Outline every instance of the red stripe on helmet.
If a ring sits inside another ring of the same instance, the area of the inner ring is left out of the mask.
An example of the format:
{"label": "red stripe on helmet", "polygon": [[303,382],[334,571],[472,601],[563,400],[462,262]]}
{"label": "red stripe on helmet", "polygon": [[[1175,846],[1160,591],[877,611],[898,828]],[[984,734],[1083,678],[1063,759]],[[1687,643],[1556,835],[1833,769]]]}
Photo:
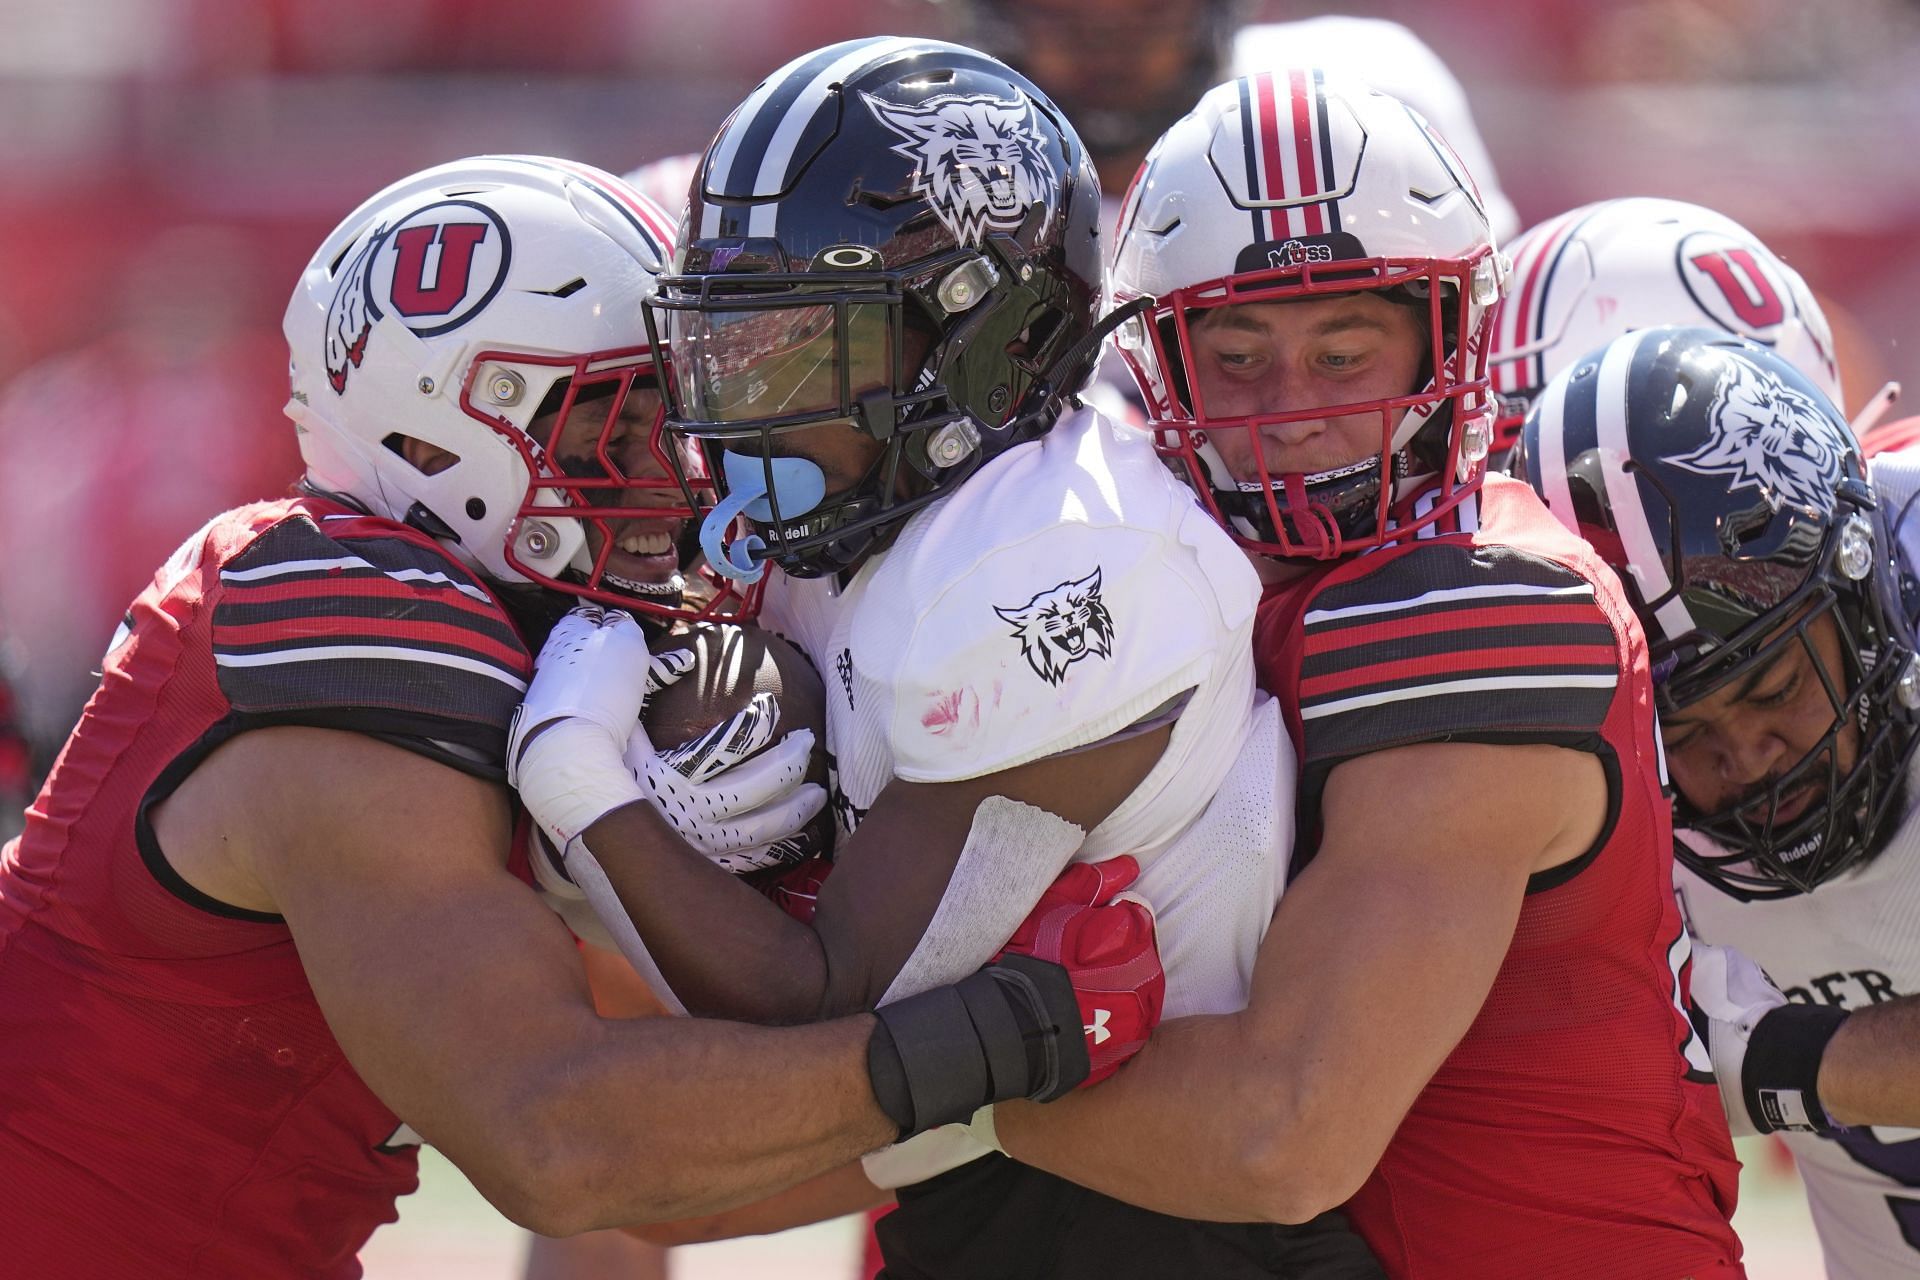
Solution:
{"label": "red stripe on helmet", "polygon": [[[1295,156],[1303,196],[1319,195],[1318,166],[1314,135],[1314,93],[1305,71],[1297,69],[1289,73],[1291,91]],[[1326,233],[1325,209],[1317,203],[1303,208],[1305,234],[1318,235]]]}
{"label": "red stripe on helmet", "polygon": [[[1258,110],[1260,154],[1265,171],[1265,180],[1259,195],[1266,199],[1284,199],[1287,195],[1279,144],[1276,92],[1272,72],[1261,72],[1255,79],[1258,96]],[[1285,210],[1271,209],[1269,213],[1272,238],[1278,240],[1286,237]]]}

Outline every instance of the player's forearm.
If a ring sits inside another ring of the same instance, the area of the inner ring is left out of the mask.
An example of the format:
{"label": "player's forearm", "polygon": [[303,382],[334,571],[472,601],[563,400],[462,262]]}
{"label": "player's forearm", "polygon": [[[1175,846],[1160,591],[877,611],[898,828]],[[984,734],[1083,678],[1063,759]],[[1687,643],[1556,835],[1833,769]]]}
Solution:
{"label": "player's forearm", "polygon": [[765,1235],[866,1210],[892,1201],[892,1193],[875,1187],[865,1176],[861,1163],[853,1162],[766,1198],[729,1211],[629,1228],[627,1233],[656,1244],[670,1246],[702,1243],[753,1235]]}
{"label": "player's forearm", "polygon": [[1818,1080],[1821,1101],[1832,1118],[1840,1124],[1920,1127],[1920,996],[1911,996],[1854,1011],[1834,1034],[1821,1058]]}
{"label": "player's forearm", "polygon": [[1008,1103],[996,1107],[996,1130],[1004,1148],[1013,1158],[1144,1208],[1183,1217],[1217,1221],[1303,1221],[1330,1206],[1306,1176],[1311,1168],[1276,1165],[1272,1153],[1288,1143],[1273,1127],[1285,1127],[1285,1067],[1261,1050],[1243,1015],[1184,1018],[1163,1024],[1137,1057],[1110,1080],[1047,1105]]}
{"label": "player's forearm", "polygon": [[640,802],[612,812],[588,829],[584,838],[673,993],[695,1014],[762,1022],[799,1022],[819,1017],[826,985],[825,956],[812,930],[789,916],[756,891],[691,848],[647,805]]}
{"label": "player's forearm", "polygon": [[848,1162],[896,1137],[897,1130],[874,1102],[866,1068],[872,1018],[862,1017],[809,1027],[775,1030],[717,1021],[649,1019],[609,1023],[593,1049],[550,1064],[553,1072],[519,1117],[546,1156],[532,1180],[543,1206],[542,1228],[552,1234],[709,1215],[764,1198]]}

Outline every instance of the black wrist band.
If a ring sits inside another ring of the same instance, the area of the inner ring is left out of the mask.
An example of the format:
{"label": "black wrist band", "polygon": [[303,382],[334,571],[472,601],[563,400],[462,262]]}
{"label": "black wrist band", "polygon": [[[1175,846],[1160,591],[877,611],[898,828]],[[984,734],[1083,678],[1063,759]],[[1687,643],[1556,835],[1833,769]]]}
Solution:
{"label": "black wrist band", "polygon": [[1059,965],[1023,956],[1007,956],[954,985],[931,990],[875,1010],[877,1023],[868,1045],[869,1080],[879,1107],[898,1126],[900,1139],[941,1125],[967,1121],[980,1106],[1017,1097],[1047,1102],[1068,1092],[1086,1078],[1090,1065],[1071,979]]}
{"label": "black wrist band", "polygon": [[898,1131],[896,1142],[914,1131],[912,1098],[901,1059],[892,1035],[884,1019],[876,1019],[876,1024],[868,1045],[868,1064],[869,1078],[877,1103]]}
{"label": "black wrist band", "polygon": [[1790,1003],[1764,1014],[1750,1034],[1742,1068],[1741,1090],[1751,1119],[1762,1132],[1785,1131],[1828,1133],[1836,1129],[1817,1093],[1819,1066],[1828,1043],[1849,1015],[1845,1009]]}

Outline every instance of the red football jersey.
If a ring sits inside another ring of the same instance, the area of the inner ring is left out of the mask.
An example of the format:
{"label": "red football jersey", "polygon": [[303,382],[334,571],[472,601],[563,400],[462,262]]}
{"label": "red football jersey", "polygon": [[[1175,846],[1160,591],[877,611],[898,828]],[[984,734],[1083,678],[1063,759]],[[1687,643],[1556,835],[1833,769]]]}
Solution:
{"label": "red football jersey", "polygon": [[88,1278],[358,1276],[357,1249],[416,1184],[414,1139],[346,1063],[311,992],[290,934],[279,917],[236,909],[201,895],[172,871],[156,845],[146,817],[212,749],[253,727],[293,723],[368,732],[484,776],[499,776],[509,719],[531,673],[531,655],[495,596],[426,536],[326,501],[306,497],[243,508],[218,517],[182,546],[135,602],[104,662],[103,678],[31,810],[24,834],[0,852],[0,1154],[0,1229],[11,1274]]}
{"label": "red football jersey", "polygon": [[[1378,549],[1279,585],[1263,600],[1255,636],[1262,686],[1280,697],[1302,764],[1296,867],[1320,838],[1320,797],[1328,773],[1346,758],[1431,740],[1552,744],[1597,753],[1609,777],[1614,817],[1599,846],[1574,862],[1533,876],[1508,954],[1477,1018],[1417,1099],[1371,1177],[1347,1207],[1357,1227],[1395,1280],[1541,1280],[1602,1275],[1649,1280],[1741,1276],[1739,1243],[1730,1225],[1739,1174],[1708,1058],[1684,1014],[1681,977],[1688,951],[1671,884],[1672,841],[1644,638],[1614,576],[1552,517],[1528,487],[1499,476],[1430,535]],[[1460,802],[1499,805],[1500,781],[1490,778],[1483,794]]]}

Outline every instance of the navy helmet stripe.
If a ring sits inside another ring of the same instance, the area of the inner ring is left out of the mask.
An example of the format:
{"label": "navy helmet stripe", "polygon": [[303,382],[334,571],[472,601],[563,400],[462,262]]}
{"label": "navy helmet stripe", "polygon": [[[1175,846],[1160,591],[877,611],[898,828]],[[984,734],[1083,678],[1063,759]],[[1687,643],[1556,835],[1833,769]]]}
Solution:
{"label": "navy helmet stripe", "polygon": [[[1313,90],[1316,105],[1320,138],[1321,192],[1330,193],[1336,191],[1328,101],[1325,89],[1323,69],[1316,68],[1313,73]],[[1326,212],[1328,233],[1338,232],[1342,229],[1338,199],[1329,199]]]}
{"label": "navy helmet stripe", "polygon": [[[1243,76],[1237,82],[1240,104],[1244,159],[1246,167],[1247,189],[1252,199],[1258,200],[1263,189],[1255,135],[1255,112],[1251,97],[1252,76]],[[1268,239],[1263,224],[1263,210],[1255,206],[1251,211],[1254,244]]]}
{"label": "navy helmet stripe", "polygon": [[797,58],[764,80],[737,109],[723,127],[706,169],[706,191],[724,195],[745,195],[745,191],[736,191],[733,171],[736,159],[743,151],[750,157],[760,155],[780,120],[805,87],[813,81],[818,72],[844,56],[850,43],[865,44],[861,41],[832,45]]}

